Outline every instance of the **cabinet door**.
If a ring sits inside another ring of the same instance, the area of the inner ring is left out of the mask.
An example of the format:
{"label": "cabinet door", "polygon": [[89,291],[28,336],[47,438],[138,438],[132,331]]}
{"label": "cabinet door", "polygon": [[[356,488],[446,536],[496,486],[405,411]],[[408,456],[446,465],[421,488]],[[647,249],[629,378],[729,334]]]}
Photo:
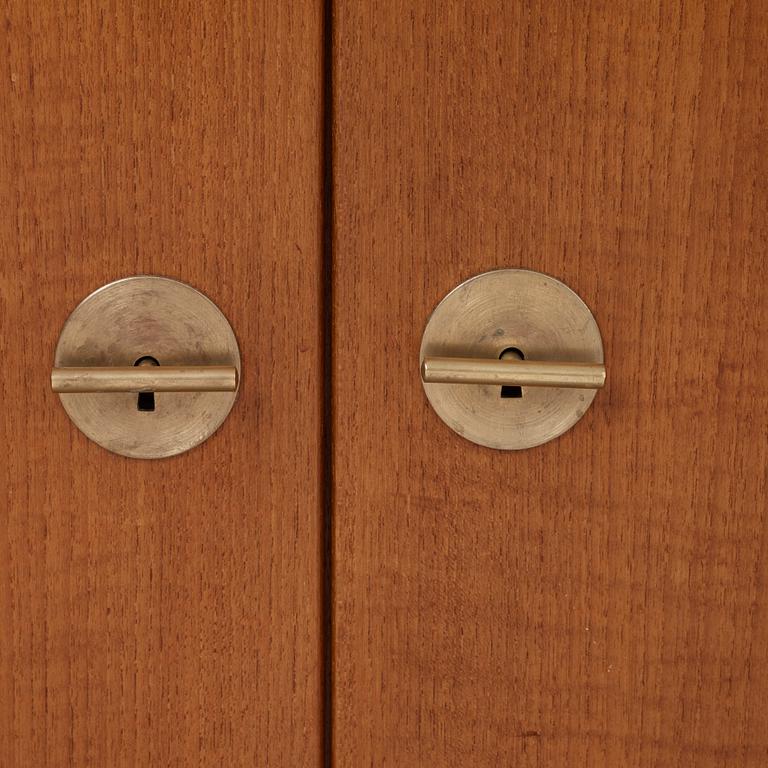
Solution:
{"label": "cabinet door", "polygon": [[[334,182],[335,188],[333,383],[334,476],[333,661],[333,741],[336,766],[764,766],[768,760],[768,548],[768,379],[768,336],[765,124],[768,26],[764,2],[424,2],[334,0]],[[581,422],[559,439],[526,452],[501,452],[475,446],[448,429],[428,406],[418,374],[419,346],[426,319],[443,295],[471,276],[498,267],[523,267],[551,274],[571,286],[593,310],[603,334],[609,381]]]}
{"label": "cabinet door", "polygon": [[[317,766],[321,749],[319,645],[320,623],[318,396],[319,353],[320,89],[321,9],[319,5],[258,2],[12,2],[3,11],[0,245],[0,390],[0,763],[4,766]],[[172,459],[142,462],[113,455],[88,440],[74,427],[49,387],[56,339],[68,314],[82,297],[115,278],[142,273],[172,276],[206,292],[226,314],[239,339],[244,374],[238,401],[223,427],[203,445]]]}

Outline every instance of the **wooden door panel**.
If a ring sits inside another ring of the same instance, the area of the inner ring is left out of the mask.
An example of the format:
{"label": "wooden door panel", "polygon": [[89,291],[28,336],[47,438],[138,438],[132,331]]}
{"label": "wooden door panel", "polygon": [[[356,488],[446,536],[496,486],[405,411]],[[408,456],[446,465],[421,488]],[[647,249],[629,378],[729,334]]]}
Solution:
{"label": "wooden door panel", "polygon": [[[764,765],[768,759],[766,572],[768,429],[766,266],[766,9],[758,2],[426,3],[336,0],[334,7],[334,390],[333,742],[336,766]],[[533,450],[507,454],[477,447],[452,433],[429,408],[419,379],[417,350],[430,311],[449,290],[473,274],[509,265],[541,270],[563,280],[587,301],[603,331],[609,382],[583,420],[562,438]]]}
{"label": "wooden door panel", "polygon": [[[3,125],[0,135],[3,199],[0,215],[0,349],[3,362],[0,464],[0,762],[5,766],[154,766],[317,765],[320,758],[319,402],[316,383],[319,369],[320,85],[321,10],[316,4],[202,3],[10,2],[3,11]],[[186,281],[209,295],[227,315],[240,341],[244,375],[238,402],[221,430],[202,446],[168,461],[134,461],[112,455],[85,439],[70,422],[48,382],[56,339],[69,312],[83,296],[110,280],[138,273],[162,274]]]}

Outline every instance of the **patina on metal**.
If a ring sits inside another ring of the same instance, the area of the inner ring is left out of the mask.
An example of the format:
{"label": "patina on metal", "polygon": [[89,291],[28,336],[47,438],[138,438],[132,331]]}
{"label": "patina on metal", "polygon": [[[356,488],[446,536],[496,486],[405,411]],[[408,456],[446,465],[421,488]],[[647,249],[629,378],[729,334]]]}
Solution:
{"label": "patina on metal", "polygon": [[[480,445],[503,450],[519,450],[543,444],[566,432],[584,415],[606,378],[600,330],[588,307],[570,288],[549,275],[522,269],[502,269],[475,276],[458,286],[441,301],[425,326],[420,355],[422,378],[427,398],[441,419],[458,434]],[[512,398],[503,396],[502,387],[513,385],[521,390]]]}
{"label": "patina on metal", "polygon": [[[154,276],[136,276],[115,281],[95,291],[80,303],[66,321],[57,345],[51,382],[71,420],[87,437],[114,453],[135,458],[160,458],[182,453],[208,439],[226,419],[237,397],[240,378],[240,355],[236,338],[226,318],[212,301],[192,287],[172,279]],[[140,407],[136,393],[153,393],[152,408]],[[160,365],[144,365],[148,357]]]}

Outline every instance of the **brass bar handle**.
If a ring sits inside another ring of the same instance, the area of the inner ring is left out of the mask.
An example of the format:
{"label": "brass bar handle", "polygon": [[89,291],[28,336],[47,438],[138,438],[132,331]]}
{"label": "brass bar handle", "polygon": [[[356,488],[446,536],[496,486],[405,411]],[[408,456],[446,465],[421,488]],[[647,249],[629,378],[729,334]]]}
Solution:
{"label": "brass bar handle", "polygon": [[238,369],[233,366],[151,366],[111,367],[69,367],[53,368],[51,375],[52,391],[59,393],[159,392],[233,392],[237,390],[238,380]]}
{"label": "brass bar handle", "polygon": [[604,386],[606,376],[605,365],[598,363],[553,362],[512,359],[484,359],[449,357],[426,357],[422,364],[422,379],[426,383],[477,384],[569,388],[598,389]]}

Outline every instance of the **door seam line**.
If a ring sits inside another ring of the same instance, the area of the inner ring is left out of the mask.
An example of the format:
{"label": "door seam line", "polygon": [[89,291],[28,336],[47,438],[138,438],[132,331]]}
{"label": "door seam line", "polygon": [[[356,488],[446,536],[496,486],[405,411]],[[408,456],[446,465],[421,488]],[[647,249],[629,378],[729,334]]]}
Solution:
{"label": "door seam line", "polygon": [[321,620],[322,624],[321,645],[321,694],[322,750],[321,763],[324,768],[332,768],[333,764],[333,537],[333,415],[333,332],[333,288],[334,268],[333,255],[334,233],[334,168],[333,135],[334,122],[333,55],[333,0],[323,0],[321,34],[321,169],[322,199],[321,225],[322,229],[321,256],[320,323],[322,357],[321,364],[322,397],[321,408],[321,449],[320,472],[321,494]]}

